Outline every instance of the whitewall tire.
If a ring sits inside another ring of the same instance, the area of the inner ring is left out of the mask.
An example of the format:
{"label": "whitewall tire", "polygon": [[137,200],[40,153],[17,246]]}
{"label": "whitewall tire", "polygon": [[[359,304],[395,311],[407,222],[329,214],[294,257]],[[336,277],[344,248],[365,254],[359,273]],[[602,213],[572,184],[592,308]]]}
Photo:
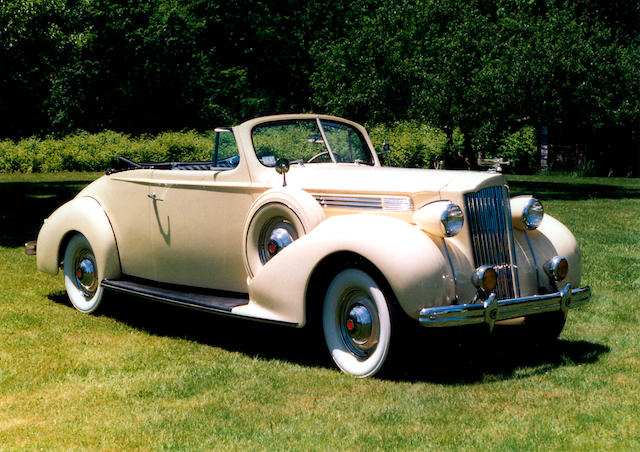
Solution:
{"label": "whitewall tire", "polygon": [[391,343],[392,329],[392,317],[388,302],[383,292],[373,278],[362,270],[352,268],[341,271],[333,278],[326,293],[323,308],[323,328],[326,344],[334,361],[345,373],[360,377],[368,377],[377,373],[383,366],[388,356]]}
{"label": "whitewall tire", "polygon": [[98,309],[103,296],[103,287],[101,286],[96,259],[91,246],[89,242],[83,234],[76,234],[69,241],[66,248],[63,262],[64,278],[66,291],[71,302],[76,309],[85,313],[91,313]]}

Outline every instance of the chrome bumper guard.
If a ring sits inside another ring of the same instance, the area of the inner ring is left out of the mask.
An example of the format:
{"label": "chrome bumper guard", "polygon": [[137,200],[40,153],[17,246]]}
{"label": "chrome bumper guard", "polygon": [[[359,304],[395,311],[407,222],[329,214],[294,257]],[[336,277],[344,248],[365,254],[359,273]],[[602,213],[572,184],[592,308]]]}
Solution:
{"label": "chrome bumper guard", "polygon": [[477,303],[426,308],[420,311],[419,320],[422,325],[428,327],[446,327],[472,324],[487,323],[491,331],[497,321],[505,320],[533,314],[555,311],[562,311],[566,315],[569,309],[583,304],[591,298],[591,290],[589,286],[576,289],[572,289],[569,283],[561,291],[549,294],[536,295],[512,299],[496,300],[496,296],[493,292],[485,301]]}

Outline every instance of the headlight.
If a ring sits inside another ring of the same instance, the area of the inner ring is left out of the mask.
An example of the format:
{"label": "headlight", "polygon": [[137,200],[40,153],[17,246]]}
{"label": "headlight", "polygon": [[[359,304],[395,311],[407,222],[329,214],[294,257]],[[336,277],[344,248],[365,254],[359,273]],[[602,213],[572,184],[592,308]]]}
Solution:
{"label": "headlight", "polygon": [[464,218],[463,213],[460,207],[453,203],[449,203],[446,209],[443,213],[441,217],[441,225],[443,233],[448,237],[456,236],[461,230],[464,223]]}
{"label": "headlight", "polygon": [[522,217],[522,221],[526,229],[531,230],[537,229],[542,221],[544,214],[544,209],[541,203],[536,198],[531,198],[525,207],[523,213]]}
{"label": "headlight", "polygon": [[544,209],[540,201],[529,196],[519,196],[511,199],[511,207],[513,223],[514,227],[525,230],[533,230],[539,227],[544,217]]}
{"label": "headlight", "polygon": [[460,232],[464,223],[464,215],[461,208],[456,204],[450,201],[436,201],[425,206],[416,211],[413,218],[416,224],[425,231],[431,234],[442,237],[450,237],[454,236]]}

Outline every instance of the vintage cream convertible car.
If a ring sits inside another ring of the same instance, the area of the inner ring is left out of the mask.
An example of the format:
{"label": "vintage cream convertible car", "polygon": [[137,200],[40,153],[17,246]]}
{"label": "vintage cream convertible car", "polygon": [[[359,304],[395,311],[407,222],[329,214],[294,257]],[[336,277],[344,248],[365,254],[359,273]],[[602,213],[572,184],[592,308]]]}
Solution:
{"label": "vintage cream convertible car", "polygon": [[302,327],[312,312],[318,312],[327,346],[336,364],[348,374],[364,377],[374,375],[385,362],[399,320],[411,319],[428,328],[486,323],[491,330],[496,322],[517,318],[539,335],[555,338],[563,328],[568,309],[590,299],[590,287],[580,287],[581,259],[576,241],[567,228],[544,212],[541,203],[528,195],[510,198],[504,176],[494,173],[392,168],[382,167],[365,128],[351,121],[324,115],[296,114],[256,118],[233,128],[216,128],[211,162],[136,163],[120,157],[106,173],[46,219],[37,239],[37,269],[55,275],[62,266],[67,293],[75,308],[88,314],[98,308],[105,291],[120,292],[218,313]]}

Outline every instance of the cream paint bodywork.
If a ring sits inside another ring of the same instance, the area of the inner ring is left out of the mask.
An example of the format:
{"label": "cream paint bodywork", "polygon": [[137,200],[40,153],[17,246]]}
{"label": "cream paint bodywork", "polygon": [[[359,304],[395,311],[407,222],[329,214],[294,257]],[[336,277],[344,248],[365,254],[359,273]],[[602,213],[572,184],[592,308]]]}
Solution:
{"label": "cream paint bodywork", "polygon": [[[239,315],[291,322],[303,326],[306,320],[306,296],[311,275],[320,261],[336,252],[349,251],[360,255],[375,265],[386,278],[403,310],[417,321],[421,308],[471,303],[476,293],[471,278],[474,268],[473,259],[464,248],[466,241],[462,235],[445,239],[425,233],[416,226],[400,220],[384,216],[365,214],[354,214],[347,216],[337,216],[327,219],[307,235],[296,241],[273,258],[249,283],[250,304],[232,309]],[[565,281],[576,287],[580,285],[581,262],[577,243],[568,229],[549,215],[545,215],[543,222],[537,231],[528,232],[534,250],[538,271],[536,275],[532,254],[522,231],[516,230],[515,235],[520,296],[538,294],[538,287],[544,287],[549,291],[555,290],[543,269],[543,264],[557,254],[566,257],[569,263],[570,273]],[[445,241],[455,272],[455,278],[446,256]]]}
{"label": "cream paint bodywork", "polygon": [[[413,223],[413,212],[434,201],[448,200],[464,207],[464,194],[487,187],[506,185],[503,175],[478,172],[382,168],[374,152],[375,166],[351,164],[321,164],[293,165],[286,176],[288,186],[315,195],[410,197],[413,211],[362,210],[327,207],[323,209],[327,219],[278,254],[251,278],[246,271],[243,248],[243,225],[256,200],[269,189],[283,186],[283,177],[260,163],[253,150],[251,135],[253,127],[264,122],[297,118],[316,118],[316,115],[280,115],[249,121],[233,128],[240,158],[238,167],[231,170],[195,171],[139,169],[104,176],[87,187],[73,200],[63,206],[48,219],[38,238],[38,268],[49,273],[57,273],[64,238],[71,231],[83,232],[95,249],[101,278],[116,278],[123,274],[152,280],[249,294],[249,304],[233,308],[233,314],[265,320],[287,322],[302,326],[306,320],[306,300],[308,285],[314,270],[323,259],[337,252],[347,251],[361,255],[381,271],[408,316],[417,319],[421,308],[470,302],[476,294],[471,279],[474,263],[468,224],[456,237],[444,238],[423,231]],[[547,214],[538,230],[526,233],[535,252],[536,266],[524,232],[514,227],[515,251],[521,296],[535,294],[540,286],[553,289],[542,267],[555,254],[568,258],[570,271],[568,280],[576,288],[580,281],[580,254],[572,233]],[[367,131],[357,124],[321,114],[320,119],[343,121],[359,129],[373,150]]]}
{"label": "cream paint bodywork", "polygon": [[103,204],[111,219],[121,252],[122,273],[160,282],[246,293],[247,289],[242,250],[242,225],[253,202],[265,189],[264,185],[252,183],[245,161],[235,169],[216,171],[144,170],[127,171],[103,177],[85,189],[80,195],[90,194]]}
{"label": "cream paint bodywork", "polygon": [[[411,316],[417,318],[420,306],[450,304],[454,295],[453,281],[447,277],[448,271],[445,259],[432,239],[415,226],[399,220],[383,216],[357,214],[346,216],[337,216],[326,220],[305,236],[299,239],[279,253],[256,275],[249,285],[250,300],[261,300],[248,306],[235,308],[232,312],[249,314],[256,304],[275,316],[286,315],[285,321],[301,324],[305,323],[305,304],[299,301],[305,300],[308,283],[314,269],[322,259],[336,252],[348,251],[360,255],[375,265],[386,278],[403,309]],[[292,310],[293,305],[299,309]]]}

